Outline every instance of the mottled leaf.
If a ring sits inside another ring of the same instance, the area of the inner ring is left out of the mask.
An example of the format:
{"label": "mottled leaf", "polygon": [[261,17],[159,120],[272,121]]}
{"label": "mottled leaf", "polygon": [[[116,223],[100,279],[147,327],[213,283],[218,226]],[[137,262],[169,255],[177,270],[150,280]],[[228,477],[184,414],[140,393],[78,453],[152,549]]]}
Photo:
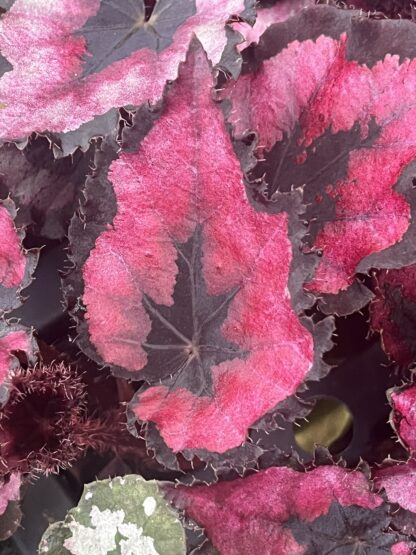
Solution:
{"label": "mottled leaf", "polygon": [[[85,318],[89,336],[88,354],[123,376],[146,380],[152,385],[139,391],[131,408],[139,420],[155,423],[165,443],[175,452],[187,449],[204,449],[222,453],[243,443],[249,426],[294,393],[306,377],[315,378],[322,374],[322,351],[329,347],[328,339],[333,327],[332,320],[324,320],[316,327],[317,341],[314,353],[313,323],[305,320],[305,328],[298,319],[294,307],[299,311],[311,302],[303,296],[301,285],[309,264],[293,255],[288,233],[299,242],[299,229],[292,227],[287,213],[269,214],[257,212],[246,199],[241,171],[224,124],[222,113],[211,98],[212,79],[211,70],[202,49],[194,42],[178,80],[168,91],[162,113],[144,139],[139,128],[128,132],[142,138],[140,145],[123,153],[111,163],[108,176],[113,188],[92,216],[91,234],[101,231],[83,267]],[[75,261],[80,260],[85,248],[91,249],[91,241],[80,228],[72,237]],[[115,214],[114,200],[118,211],[110,225],[105,226],[101,214]]]}
{"label": "mottled leaf", "polygon": [[[410,224],[416,193],[412,185],[416,167],[416,112],[411,91],[416,85],[416,27],[412,22],[369,19],[351,11],[325,6],[308,7],[288,20],[268,27],[257,47],[250,50],[245,73],[236,83],[231,83],[222,94],[232,102],[229,118],[239,139],[253,131],[258,135],[257,155],[260,160],[250,177],[259,179],[261,190],[268,200],[277,192],[303,186],[305,202],[309,204],[305,214],[310,233],[306,246],[322,255],[314,276],[306,285],[309,290],[330,295],[347,290],[357,272],[365,272],[372,267],[390,268],[412,263],[416,257],[414,229]],[[355,293],[348,300],[357,305]]]}
{"label": "mottled leaf", "polygon": [[39,554],[62,555],[110,554],[131,555],[185,555],[185,541],[184,532],[178,517],[160,493],[158,484],[154,481],[146,481],[138,475],[128,475],[110,480],[97,481],[85,486],[83,494],[76,508],[70,510],[65,521],[53,524],[44,534],[39,547]]}
{"label": "mottled leaf", "polygon": [[[350,540],[349,551],[339,551],[339,553],[352,553],[351,549],[360,538],[356,531],[366,529],[367,522],[374,526],[372,511],[382,505],[382,498],[370,492],[367,480],[360,471],[351,472],[337,467],[323,466],[304,474],[288,468],[270,468],[245,478],[208,486],[168,488],[168,494],[173,504],[204,529],[207,536],[214,546],[223,555],[238,555],[247,553],[259,553],[266,555],[293,555],[307,553],[322,554],[330,551],[312,550],[317,539],[315,534],[297,539],[296,534],[301,531],[295,522],[318,527],[325,517],[329,536],[332,531],[339,546]],[[347,509],[352,528],[345,527],[344,514]],[[383,515],[377,531],[379,535],[385,523]],[[352,530],[354,536],[348,537]]]}
{"label": "mottled leaf", "polygon": [[[212,63],[237,76],[242,62],[234,48],[228,48],[239,40],[226,24],[233,15],[244,16],[253,2],[240,0],[157,0],[152,14],[145,14],[143,0],[120,0],[116,2],[108,0],[52,0],[33,4],[33,0],[16,0],[10,11],[5,13],[0,21],[0,50],[5,58],[12,63],[14,69],[4,74],[0,81],[0,101],[2,105],[0,120],[0,138],[11,140],[22,138],[34,131],[57,134],[75,132],[68,141],[62,136],[57,138],[64,153],[71,153],[78,144],[84,148],[92,136],[102,135],[115,124],[113,107],[157,102],[162,95],[166,81],[176,79],[179,64],[184,58],[193,35],[197,36],[204,46]],[[96,117],[102,118],[97,122],[91,121]]]}

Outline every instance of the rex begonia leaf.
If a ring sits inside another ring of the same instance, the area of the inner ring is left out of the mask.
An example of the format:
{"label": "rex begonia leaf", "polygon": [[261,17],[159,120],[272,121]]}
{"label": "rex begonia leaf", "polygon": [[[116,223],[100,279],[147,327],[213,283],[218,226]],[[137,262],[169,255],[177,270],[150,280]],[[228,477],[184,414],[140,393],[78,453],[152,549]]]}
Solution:
{"label": "rex begonia leaf", "polygon": [[114,108],[123,106],[157,102],[162,95],[166,81],[176,79],[179,63],[184,59],[193,34],[199,38],[213,63],[237,76],[242,62],[234,46],[241,38],[225,25],[233,15],[251,17],[251,0],[157,0],[150,15],[146,13],[144,0],[55,0],[34,3],[30,0],[16,0],[10,10],[2,16],[0,23],[0,52],[14,68],[5,73],[0,81],[0,137],[9,140],[19,139],[35,131],[52,133],[59,144],[59,134],[76,131],[68,142],[63,135],[61,147],[65,155],[80,146],[85,149],[91,136],[105,135],[116,122]]}
{"label": "rex begonia leaf", "polygon": [[370,325],[372,330],[380,333],[384,350],[391,360],[406,368],[416,360],[416,265],[411,265],[400,269],[382,270],[376,273],[373,278],[373,288],[375,296],[370,305]]}
{"label": "rex begonia leaf", "polygon": [[19,325],[8,323],[0,319],[0,407],[7,400],[8,378],[10,372],[19,367],[19,362],[15,355],[15,353],[20,351],[24,353],[30,363],[35,362],[35,355],[37,348],[32,333],[27,329]]}
{"label": "rex begonia leaf", "polygon": [[[140,390],[130,406],[138,420],[154,423],[168,447],[176,452],[186,449],[201,449],[222,453],[243,443],[248,427],[292,395],[306,378],[317,378],[326,369],[321,360],[333,327],[332,319],[322,320],[315,328],[320,338],[314,346],[314,334],[299,321],[296,312],[311,303],[302,292],[303,272],[308,269],[304,260],[293,256],[289,233],[299,242],[299,230],[291,226],[289,212],[269,213],[256,211],[246,197],[241,169],[225,126],[222,112],[212,99],[212,72],[204,51],[195,41],[175,85],[169,87],[159,118],[143,139],[140,126],[129,130],[125,149],[109,166],[107,186],[99,170],[101,188],[96,209],[82,216],[81,225],[75,223],[70,235],[75,265],[82,265],[84,317],[80,325],[80,343],[89,356],[112,367],[115,373],[130,378],[147,381],[150,385]],[[69,277],[67,295],[74,296],[74,278]],[[141,139],[139,146],[130,144],[131,136]],[[89,192],[97,193],[98,182]],[[105,212],[114,219],[105,221]]]}
{"label": "rex begonia leaf", "polygon": [[96,555],[116,554],[125,555],[185,555],[185,535],[178,516],[163,497],[156,481],[146,481],[138,475],[127,475],[109,480],[97,481],[86,485],[77,507],[69,511],[65,520],[54,524],[45,532],[39,547],[39,554],[60,555],[85,555],[89,553]]}
{"label": "rex begonia leaf", "polygon": [[416,499],[415,495],[416,481],[416,461],[411,459],[404,464],[388,464],[383,468],[377,469],[374,473],[374,479],[375,483],[378,488],[384,488],[389,502],[398,504],[403,509],[416,513]]}
{"label": "rex begonia leaf", "polygon": [[36,235],[52,239],[62,239],[66,234],[70,220],[77,206],[78,195],[89,171],[90,159],[89,153],[75,152],[73,156],[62,159],[56,160],[47,138],[39,138],[30,142],[23,151],[18,148],[13,144],[7,144],[0,148],[0,196],[5,197],[9,195],[15,203],[18,210],[15,219],[15,225],[27,228]]}
{"label": "rex begonia leaf", "polygon": [[[416,26],[410,21],[371,20],[353,11],[326,6],[304,8],[296,16],[267,28],[257,47],[250,49],[245,74],[221,93],[232,102],[229,118],[237,138],[243,138],[249,132],[256,132],[258,137],[257,153],[259,161],[250,177],[259,179],[261,191],[269,200],[278,191],[287,191],[294,187],[303,187],[305,203],[309,205],[305,214],[310,233],[306,247],[321,253],[321,259],[314,275],[306,285],[309,290],[329,295],[348,290],[357,272],[366,272],[372,267],[389,268],[411,264],[416,258],[414,227],[411,222],[416,193],[412,185],[416,164],[416,110],[412,92],[416,85]],[[359,304],[354,291],[349,297],[354,309]]]}
{"label": "rex begonia leaf", "polygon": [[[300,472],[284,467],[273,467],[244,478],[223,482],[209,486],[177,487],[167,486],[167,494],[174,506],[184,511],[186,515],[203,528],[207,537],[222,555],[236,555],[254,553],[269,555],[325,554],[334,553],[345,555],[353,553],[391,553],[391,548],[397,541],[396,535],[383,532],[390,522],[382,498],[371,492],[367,478],[359,471],[350,471],[334,466],[321,466],[309,472]],[[309,527],[310,533],[304,533]]]}
{"label": "rex begonia leaf", "polygon": [[0,316],[6,312],[9,312],[21,304],[20,291],[30,284],[33,272],[36,266],[38,255],[36,251],[25,251],[22,245],[24,233],[15,227],[16,209],[14,203],[9,199],[4,200],[0,200]]}
{"label": "rex begonia leaf", "polygon": [[410,451],[416,452],[416,385],[411,385],[402,388],[394,389],[388,391],[389,400],[392,407],[392,413],[390,421],[400,440]]}

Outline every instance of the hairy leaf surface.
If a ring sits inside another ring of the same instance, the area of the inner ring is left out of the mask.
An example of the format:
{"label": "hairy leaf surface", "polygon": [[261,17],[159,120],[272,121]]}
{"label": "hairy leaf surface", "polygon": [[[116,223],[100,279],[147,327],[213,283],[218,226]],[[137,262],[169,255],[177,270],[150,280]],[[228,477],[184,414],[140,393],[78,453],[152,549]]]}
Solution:
{"label": "hairy leaf surface", "polygon": [[[288,555],[338,552],[330,548],[331,542],[335,542],[341,553],[352,553],[355,545],[359,543],[363,534],[371,525],[377,527],[377,536],[365,539],[368,553],[390,553],[390,547],[394,542],[394,536],[384,537],[381,531],[386,524],[384,515],[380,520],[378,528],[374,521],[374,515],[380,516],[383,510],[381,497],[369,492],[369,483],[360,471],[351,472],[340,468],[324,466],[303,474],[288,468],[271,468],[242,479],[206,486],[168,488],[168,494],[175,506],[185,511],[186,515],[203,527],[209,539],[222,555],[235,555],[245,553],[259,553],[270,555]],[[327,532],[323,545],[318,543],[323,538],[315,532],[305,536],[301,534],[300,521],[305,525],[318,528],[321,523]],[[377,541],[379,551],[369,549]],[[385,548],[381,542],[385,539]]]}
{"label": "hairy leaf surface", "polygon": [[413,95],[408,93],[416,87],[416,26],[410,21],[371,20],[354,12],[324,6],[308,7],[288,20],[271,26],[247,59],[246,73],[222,94],[232,102],[229,118],[234,127],[235,136],[242,138],[251,130],[257,133],[259,162],[250,177],[261,180],[260,188],[268,199],[277,191],[287,191],[294,187],[304,187],[305,200],[309,205],[304,218],[311,224],[308,248],[321,252],[321,259],[314,276],[307,284],[309,290],[332,295],[348,289],[353,283],[356,272],[364,272],[373,266],[387,268],[411,263],[415,260],[414,231],[410,223],[415,197],[412,181],[416,165],[416,112]]}
{"label": "hairy leaf surface", "polygon": [[[179,63],[184,60],[191,38],[195,34],[203,44],[212,62],[237,76],[241,63],[234,45],[240,40],[238,36],[230,37],[225,25],[232,15],[252,16],[244,0],[158,0],[148,18],[143,0],[100,0],[54,0],[34,3],[30,0],[17,0],[0,21],[0,51],[13,66],[13,70],[4,74],[0,81],[0,137],[11,140],[23,137],[34,131],[48,131],[58,134],[78,130],[67,145],[62,145],[64,152],[72,152],[78,146],[87,147],[90,136],[105,135],[116,123],[113,108],[128,105],[139,105],[148,101],[154,104],[161,98],[166,81],[176,78]],[[90,126],[83,125],[97,117]]]}
{"label": "hairy leaf surface", "polygon": [[[291,302],[300,310],[306,303],[301,286],[305,262],[294,263],[293,280],[289,283],[293,248],[288,236],[290,224],[288,213],[273,214],[256,212],[246,198],[240,167],[224,124],[222,113],[211,98],[212,78],[210,67],[202,49],[194,42],[178,80],[168,91],[162,113],[144,139],[140,126],[130,131],[124,152],[111,164],[108,176],[113,188],[104,204],[116,203],[117,211],[111,225],[106,227],[94,213],[91,234],[100,228],[93,250],[79,229],[72,239],[80,238],[84,245],[74,245],[75,262],[82,259],[81,253],[87,250],[83,267],[85,316],[90,342],[86,352],[121,375],[148,381],[152,386],[139,391],[131,407],[138,420],[154,422],[166,443],[172,450],[195,449],[224,452],[243,443],[249,426],[292,394],[309,374],[318,376],[322,350],[326,347],[333,323],[324,319],[319,326],[321,338],[314,352],[314,337],[298,319]],[[129,143],[136,136],[142,139],[139,147]]]}

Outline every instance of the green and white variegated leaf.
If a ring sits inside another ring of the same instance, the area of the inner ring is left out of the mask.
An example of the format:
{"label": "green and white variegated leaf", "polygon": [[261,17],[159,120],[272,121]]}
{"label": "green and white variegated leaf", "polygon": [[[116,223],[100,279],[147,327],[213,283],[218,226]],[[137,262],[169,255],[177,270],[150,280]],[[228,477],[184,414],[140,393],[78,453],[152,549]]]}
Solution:
{"label": "green and white variegated leaf", "polygon": [[39,548],[39,554],[60,555],[184,555],[186,551],[185,544],[185,534],[177,515],[160,493],[157,481],[146,481],[135,474],[109,480],[97,481],[86,485],[78,506],[70,510],[63,522],[58,522],[49,527],[42,538]]}

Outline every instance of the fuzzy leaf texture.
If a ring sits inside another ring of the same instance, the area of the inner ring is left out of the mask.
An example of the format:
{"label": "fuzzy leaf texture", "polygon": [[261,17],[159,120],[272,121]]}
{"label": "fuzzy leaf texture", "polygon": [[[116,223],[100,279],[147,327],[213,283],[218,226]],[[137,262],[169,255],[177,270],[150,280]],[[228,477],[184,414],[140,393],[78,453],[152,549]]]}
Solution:
{"label": "fuzzy leaf texture", "polygon": [[278,191],[287,191],[294,187],[304,187],[304,199],[309,205],[305,214],[310,234],[305,248],[320,252],[321,260],[313,276],[306,285],[309,290],[329,295],[344,292],[342,313],[352,312],[368,301],[368,295],[361,300],[356,298],[356,288],[351,289],[356,272],[365,272],[372,267],[388,268],[413,263],[416,257],[412,211],[416,194],[412,184],[416,163],[416,111],[411,91],[416,87],[416,26],[410,21],[372,20],[350,11],[324,6],[307,7],[288,20],[269,27],[247,59],[245,74],[236,82],[228,85],[221,95],[232,103],[229,118],[237,138],[242,138],[249,132],[255,131],[258,138],[257,156],[260,160],[250,176],[260,180],[259,188],[269,200]]}
{"label": "fuzzy leaf texture", "polygon": [[39,547],[39,554],[60,555],[79,555],[116,553],[122,555],[185,555],[185,535],[178,516],[161,495],[157,481],[145,481],[141,476],[129,475],[109,480],[97,481],[85,486],[83,494],[76,508],[70,510],[65,520],[54,524],[45,532]]}
{"label": "fuzzy leaf texture", "polygon": [[206,486],[167,488],[172,503],[203,528],[209,540],[222,555],[236,555],[254,553],[265,555],[314,555],[364,553],[375,555],[395,552],[398,536],[387,532],[389,521],[388,511],[381,497],[371,492],[366,477],[359,471],[348,471],[338,467],[324,466],[305,473],[286,468],[270,468],[242,479]]}
{"label": "fuzzy leaf texture", "polygon": [[105,135],[118,125],[114,107],[158,102],[166,82],[176,78],[179,64],[183,60],[194,33],[203,44],[212,62],[237,75],[241,64],[234,45],[242,38],[225,27],[231,16],[251,12],[243,0],[157,0],[149,18],[144,0],[52,0],[48,2],[34,2],[30,0],[16,0],[10,10],[2,16],[0,23],[0,50],[4,59],[11,65],[0,79],[0,137],[9,140],[21,139],[35,131],[53,133],[55,142],[60,145],[64,153],[71,153],[79,146],[85,149],[91,136]]}
{"label": "fuzzy leaf texture", "polygon": [[[81,344],[89,355],[112,367],[115,373],[154,384],[139,391],[131,406],[132,413],[140,420],[155,423],[166,444],[175,452],[187,449],[203,449],[222,453],[243,443],[249,426],[293,394],[314,367],[314,336],[300,322],[291,301],[301,304],[302,293],[300,283],[289,283],[292,258],[292,246],[288,236],[290,225],[288,213],[273,214],[256,212],[246,198],[240,167],[224,124],[223,115],[211,98],[212,78],[210,65],[199,43],[194,42],[176,83],[168,90],[161,115],[139,146],[134,146],[111,163],[108,176],[114,192],[107,193],[109,203],[116,202],[117,212],[111,224],[98,237],[83,267],[85,318],[80,326]],[[320,354],[333,324],[325,320],[321,322],[322,342],[315,349]],[[77,236],[73,236],[73,250],[77,259]],[[140,135],[140,127],[130,132]],[[300,263],[295,276],[303,271]],[[89,342],[84,341],[87,330]]]}

